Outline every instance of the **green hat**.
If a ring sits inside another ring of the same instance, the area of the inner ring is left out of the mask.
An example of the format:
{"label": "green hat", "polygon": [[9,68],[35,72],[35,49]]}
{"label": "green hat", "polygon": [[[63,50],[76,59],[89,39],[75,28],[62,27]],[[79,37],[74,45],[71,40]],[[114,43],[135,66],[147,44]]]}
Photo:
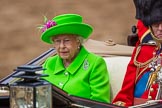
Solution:
{"label": "green hat", "polygon": [[82,22],[82,16],[81,16],[77,14],[62,14],[64,15],[59,15],[55,17],[51,20],[47,21],[47,23],[43,26],[42,31],[43,32],[41,36],[41,39],[45,42],[50,43],[48,44],[52,44],[54,42],[51,39],[51,37],[62,34],[75,34],[81,36],[86,39],[89,37],[93,30],[93,28],[89,25]]}

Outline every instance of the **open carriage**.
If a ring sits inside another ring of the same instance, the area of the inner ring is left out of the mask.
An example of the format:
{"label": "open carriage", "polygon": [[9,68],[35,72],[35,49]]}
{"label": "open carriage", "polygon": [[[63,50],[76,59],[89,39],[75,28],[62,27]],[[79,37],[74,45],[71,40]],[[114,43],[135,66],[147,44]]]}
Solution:
{"label": "open carriage", "polygon": [[[130,46],[115,44],[114,42],[110,41],[106,41],[106,42],[89,39],[84,45],[88,50],[97,54],[103,57],[106,62],[108,69],[110,77],[111,91],[111,98],[113,99],[114,97],[120,89],[122,84],[123,79],[127,68],[127,66],[130,60],[132,52],[134,48],[135,47]],[[52,88],[52,93],[53,107],[56,108],[65,108],[69,107],[74,108],[119,108],[121,107],[111,104],[107,104],[95,101],[85,99],[73,96],[69,96],[69,95],[58,88],[54,86]],[[16,81],[18,79],[13,78],[12,76],[17,74],[19,73],[15,70],[12,74],[0,80],[0,108],[9,108],[9,103],[10,99],[9,92],[9,84],[10,84]],[[158,108],[162,107],[162,106],[161,102],[157,101],[146,102],[146,100],[136,99],[135,100],[135,106],[132,106],[132,108],[140,108],[138,107],[144,108],[153,107]],[[41,65],[46,58],[48,57],[56,54],[55,49],[51,48],[39,56],[28,63],[26,64],[29,65]]]}

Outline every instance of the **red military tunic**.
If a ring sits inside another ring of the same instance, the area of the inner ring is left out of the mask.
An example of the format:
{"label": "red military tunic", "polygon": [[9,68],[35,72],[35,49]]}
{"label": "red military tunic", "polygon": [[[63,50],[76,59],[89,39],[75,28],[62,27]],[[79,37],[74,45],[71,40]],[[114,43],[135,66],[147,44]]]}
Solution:
{"label": "red military tunic", "polygon": [[[137,44],[134,50],[130,61],[127,67],[127,69],[123,83],[121,89],[117,95],[114,99],[112,103],[114,103],[120,101],[125,103],[125,106],[132,106],[133,104],[134,99],[135,95],[134,96],[136,85],[141,78],[143,77],[146,72],[150,71],[150,68],[148,67],[149,63],[156,57],[154,57],[156,52],[158,51],[158,47],[154,44],[150,44],[149,41],[150,40],[152,40],[152,38],[148,29],[148,28],[145,27],[141,21],[138,21],[138,26],[137,24],[139,38],[139,42],[137,42]],[[151,88],[144,91],[140,97],[141,98],[145,98],[145,99],[149,98],[151,99],[155,99],[157,91],[157,84],[153,84]],[[138,67],[139,65],[140,63],[142,67]],[[148,91],[152,90],[151,91],[151,92]]]}

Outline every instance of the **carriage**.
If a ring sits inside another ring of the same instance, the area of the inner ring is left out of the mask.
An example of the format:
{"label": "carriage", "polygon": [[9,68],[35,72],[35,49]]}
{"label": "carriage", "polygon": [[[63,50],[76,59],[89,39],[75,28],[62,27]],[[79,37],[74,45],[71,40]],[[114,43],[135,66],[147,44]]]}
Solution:
{"label": "carriage", "polygon": [[[132,52],[134,48],[133,46],[123,45],[117,44],[112,41],[113,40],[103,41],[99,41],[91,39],[88,40],[88,41],[84,43],[84,46],[90,51],[103,57],[106,62],[108,70],[110,76],[111,92],[111,99],[115,98],[114,97],[120,89],[122,84],[123,79],[127,68],[127,66],[130,60]],[[54,86],[52,86],[52,101],[54,108],[68,108],[66,107],[73,108],[119,108],[121,107],[112,104],[108,104],[100,102],[89,100],[74,96],[71,96],[66,93],[58,88]],[[19,71],[13,71],[10,75],[0,80],[0,102],[1,100],[0,108],[9,108],[10,100],[10,93],[9,84],[13,83],[21,79],[17,79],[13,77],[11,77],[19,73],[17,72]],[[130,106],[133,108],[137,108],[141,107],[142,108],[155,107],[157,108],[162,106],[161,101],[159,100],[154,101],[150,101],[139,99],[135,99],[135,103],[134,106]],[[54,48],[50,48],[50,49],[46,51],[39,56],[27,63],[26,65],[41,65],[43,62],[47,57],[55,55],[56,53]]]}

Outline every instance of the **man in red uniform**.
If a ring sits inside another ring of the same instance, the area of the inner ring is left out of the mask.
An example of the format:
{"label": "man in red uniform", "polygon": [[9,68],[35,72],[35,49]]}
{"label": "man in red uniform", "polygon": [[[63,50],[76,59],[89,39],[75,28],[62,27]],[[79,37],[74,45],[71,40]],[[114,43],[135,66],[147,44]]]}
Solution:
{"label": "man in red uniform", "polygon": [[135,5],[136,9],[136,17],[138,20],[137,26],[138,30],[139,41],[138,41],[134,50],[130,61],[128,65],[124,80],[121,89],[117,95],[114,99],[112,103],[123,106],[132,106],[134,103],[134,98],[141,98],[150,100],[159,99],[157,92],[158,88],[158,83],[157,79],[159,78],[158,76],[158,72],[160,71],[162,64],[162,54],[161,50],[162,50],[161,46],[162,40],[162,4],[161,0],[134,0]]}

